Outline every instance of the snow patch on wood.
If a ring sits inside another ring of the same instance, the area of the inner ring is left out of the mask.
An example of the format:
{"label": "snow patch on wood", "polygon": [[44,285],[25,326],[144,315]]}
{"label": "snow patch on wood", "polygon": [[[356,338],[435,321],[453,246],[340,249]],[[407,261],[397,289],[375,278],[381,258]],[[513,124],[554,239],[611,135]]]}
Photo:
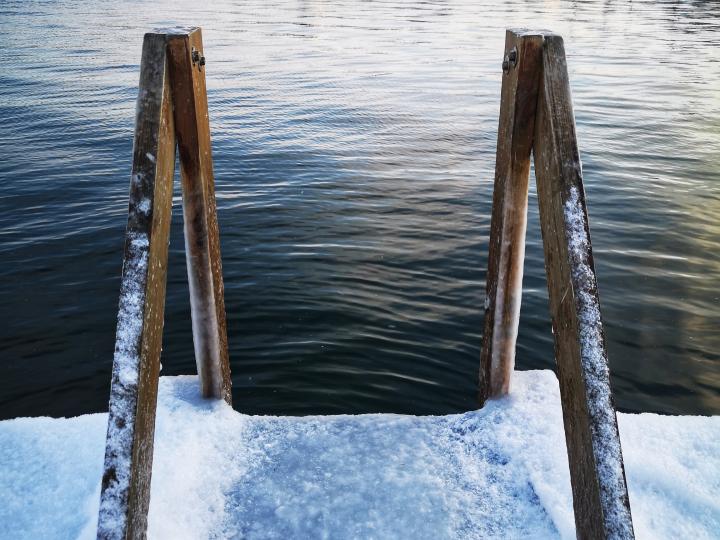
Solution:
{"label": "snow patch on wood", "polygon": [[591,261],[591,247],[584,206],[578,189],[571,186],[569,196],[564,206],[565,221],[579,329],[582,369],[590,419],[593,449],[600,481],[601,501],[605,521],[614,538],[633,538],[633,533],[629,526],[631,522],[627,507],[619,494],[625,494],[625,483],[622,465],[622,456],[614,407],[612,403],[608,362],[604,341],[595,273]]}
{"label": "snow patch on wood", "polygon": [[122,275],[120,300],[109,409],[110,418],[108,425],[104,483],[106,487],[99,510],[103,517],[99,522],[106,527],[102,532],[104,538],[120,537],[127,510],[132,451],[132,444],[138,396],[138,385],[141,356],[142,336],[149,252],[149,239],[147,234],[129,230],[127,234],[126,254]]}

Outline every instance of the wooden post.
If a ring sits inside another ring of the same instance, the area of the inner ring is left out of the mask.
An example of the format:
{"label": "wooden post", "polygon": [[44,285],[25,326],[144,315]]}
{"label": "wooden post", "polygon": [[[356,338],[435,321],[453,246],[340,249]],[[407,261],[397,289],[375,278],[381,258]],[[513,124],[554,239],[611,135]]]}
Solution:
{"label": "wooden post", "polygon": [[186,34],[172,35],[149,33],[144,39],[137,109],[130,200],[109,410],[109,417],[97,536],[101,539],[142,539],[146,536],[151,480],[155,419],[161,352],[176,140],[179,144],[183,191],[186,247],[195,351],[203,396],[231,401],[221,262],[215,200],[201,36],[199,28]]}
{"label": "wooden post", "polygon": [[584,539],[630,538],[634,536],[616,416],[612,400],[607,355],[601,319],[580,163],[563,41],[559,35],[546,35],[543,50],[543,68],[535,126],[534,157],[553,333],[573,494],[577,536]]}
{"label": "wooden post", "polygon": [[115,351],[113,365],[106,449],[97,535],[102,539],[126,539],[143,538],[146,530],[153,451],[153,441],[158,384],[165,298],[167,260],[172,203],[172,188],[175,158],[175,140],[172,109],[172,99],[169,86],[165,36],[161,34],[146,34],[144,38],[135,130],[129,212],[126,237]]}
{"label": "wooden post", "polygon": [[523,263],[524,259],[530,161],[533,140],[538,86],[542,63],[542,35],[524,34],[508,30],[506,36],[497,149],[486,290],[485,317],[479,388],[481,404],[488,398],[504,395],[509,391],[511,375],[513,371],[522,292]]}
{"label": "wooden post", "polygon": [[227,343],[223,282],[211,150],[205,78],[205,72],[201,29],[195,28],[189,34],[169,36],[168,47],[175,113],[175,123],[179,150],[183,191],[183,206],[186,255],[190,293],[194,348],[203,397],[219,397],[231,404],[231,384]]}
{"label": "wooden post", "polygon": [[607,355],[602,326],[567,69],[562,38],[558,35],[507,31],[489,251],[485,314],[485,327],[480,370],[480,401],[507,393],[513,368],[521,298],[530,157],[531,149],[535,161],[541,224],[557,364],[578,538],[634,538],[616,416],[612,400]]}

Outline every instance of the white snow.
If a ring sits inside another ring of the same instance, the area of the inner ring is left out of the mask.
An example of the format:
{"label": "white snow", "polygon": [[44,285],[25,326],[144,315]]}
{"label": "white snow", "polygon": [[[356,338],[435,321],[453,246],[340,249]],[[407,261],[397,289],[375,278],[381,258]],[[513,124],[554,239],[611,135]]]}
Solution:
{"label": "white snow", "polygon": [[[145,297],[144,286],[148,270],[149,242],[148,235],[142,232],[127,230],[127,252],[123,268],[111,388],[113,421],[108,424],[106,419],[108,436],[114,443],[107,455],[108,464],[112,464],[115,472],[114,478],[110,480],[106,493],[106,501],[102,506],[103,511],[115,523],[120,521],[124,512],[129,484],[129,478],[131,443],[135,418],[134,414],[137,404],[137,390],[139,371],[142,326]],[[141,182],[140,175],[133,175],[133,182]]]}
{"label": "white snow", "polygon": [[597,462],[598,474],[604,481],[600,486],[601,503],[606,523],[616,538],[630,538],[631,534],[626,507],[617,495],[624,492],[620,445],[617,440],[614,408],[612,403],[608,362],[603,341],[601,317],[595,275],[590,258],[590,241],[584,207],[581,203],[578,189],[572,186],[564,208],[564,212],[569,253],[572,263],[572,278],[578,321],[585,390],[588,400],[588,412],[591,418],[591,439]]}
{"label": "white snow", "polygon": [[143,286],[147,269],[149,250],[149,240],[147,234],[128,231],[128,252],[123,270],[117,331],[116,346],[114,360],[115,374],[122,385],[137,385],[137,370],[139,342],[142,330],[143,312],[145,296]]}
{"label": "white snow", "polygon": [[191,26],[187,26],[177,25],[179,26],[157,27],[153,29],[153,33],[159,34],[176,35],[185,35],[190,33],[197,27]]}
{"label": "white snow", "polygon": [[[230,538],[436,539],[449,538],[574,538],[574,522],[557,381],[551,371],[514,372],[513,393],[477,412],[437,417],[382,415],[310,417],[262,417],[239,414],[222,402],[200,400],[197,377],[161,377],[148,534],[151,539]],[[69,419],[23,418],[0,422],[0,538],[95,538],[107,414],[98,414]],[[720,417],[677,417],[618,414],[637,538],[719,538],[720,522]]]}

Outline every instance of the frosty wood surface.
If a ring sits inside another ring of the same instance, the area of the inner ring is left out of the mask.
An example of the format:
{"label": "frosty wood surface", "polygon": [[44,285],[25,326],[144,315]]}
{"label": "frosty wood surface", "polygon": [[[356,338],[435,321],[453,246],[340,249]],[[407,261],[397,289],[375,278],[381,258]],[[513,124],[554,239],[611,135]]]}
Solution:
{"label": "frosty wood surface", "polygon": [[534,156],[541,224],[557,366],[571,478],[577,532],[578,538],[634,538],[615,410],[612,402],[607,355],[601,319],[577,142],[563,42],[560,36],[546,35],[543,53],[543,75],[541,80],[535,128]]}
{"label": "frosty wood surface", "polygon": [[[528,196],[528,183],[534,128],[538,82],[541,70],[543,39],[541,35],[525,35],[510,30],[506,32],[505,57],[508,62],[507,71],[503,73],[490,237],[483,340],[479,391],[481,404],[488,398],[508,393],[513,369],[521,300]],[[514,53],[516,58],[514,66],[511,57]]]}
{"label": "frosty wood surface", "polygon": [[175,156],[175,142],[171,98],[169,86],[165,36],[160,34],[146,34],[143,47],[135,130],[129,211],[122,276],[116,343],[113,366],[107,438],[98,526],[98,538],[109,539],[143,538],[147,527],[155,418],[162,338],[169,232],[172,203],[172,186]]}
{"label": "frosty wood surface", "polygon": [[181,169],[186,254],[190,292],[194,348],[203,397],[221,398],[231,404],[231,385],[227,342],[223,279],[215,195],[204,67],[200,61],[193,61],[193,51],[197,51],[199,58],[203,53],[201,29],[196,28],[186,35],[173,35],[168,37],[168,51],[175,109],[175,122]]}
{"label": "frosty wood surface", "polygon": [[107,436],[105,464],[98,527],[98,538],[144,538],[146,534],[164,310],[167,261],[176,139],[179,145],[182,171],[186,246],[193,325],[193,336],[203,397],[221,398],[230,403],[230,384],[222,280],[203,64],[200,60],[202,44],[199,28],[188,32],[174,29],[170,34],[147,34],[144,41],[137,112],[129,213]]}

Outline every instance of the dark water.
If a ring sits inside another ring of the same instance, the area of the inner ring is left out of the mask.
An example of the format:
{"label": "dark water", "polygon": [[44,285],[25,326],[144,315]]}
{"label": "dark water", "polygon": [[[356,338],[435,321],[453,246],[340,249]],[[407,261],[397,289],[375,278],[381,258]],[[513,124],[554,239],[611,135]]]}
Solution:
{"label": "dark water", "polygon": [[[0,416],[76,414],[106,409],[127,205],[136,88],[143,31],[159,26],[194,24],[203,25],[236,408],[245,412],[283,414],[376,412],[445,413],[474,408],[478,365],[504,30],[508,26],[550,28],[565,35],[616,402],[621,410],[720,414],[720,4],[713,2],[510,2],[367,3],[283,2],[167,2],[3,2],[0,7],[0,181]],[[521,369],[554,366],[536,201],[532,192],[518,360]],[[194,373],[180,208],[175,201],[163,361],[164,374]]]}

